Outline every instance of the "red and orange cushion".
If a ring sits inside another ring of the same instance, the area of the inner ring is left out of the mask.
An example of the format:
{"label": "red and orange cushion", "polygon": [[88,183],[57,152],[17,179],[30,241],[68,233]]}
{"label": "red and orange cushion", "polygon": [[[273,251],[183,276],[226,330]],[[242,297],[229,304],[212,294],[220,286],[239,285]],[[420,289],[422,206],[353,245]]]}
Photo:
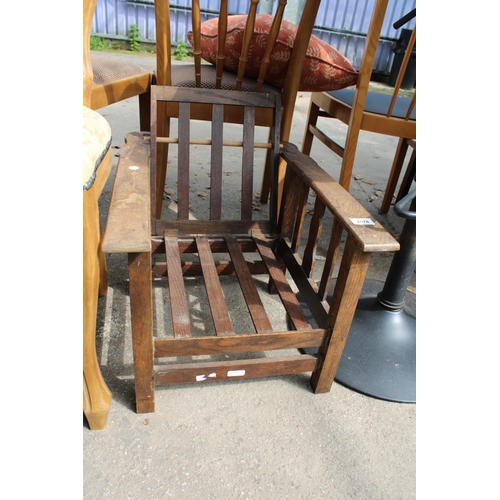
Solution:
{"label": "red and orange cushion", "polygon": [[[356,84],[358,74],[348,59],[335,49],[312,34],[307,50],[299,88],[302,91],[328,91],[341,89]],[[280,88],[284,86],[289,62],[294,42],[297,32],[297,27],[291,23],[283,20],[277,40],[270,57],[270,62],[265,79],[266,82]],[[251,42],[245,76],[257,79],[266,47],[267,41],[273,18],[266,14],[257,14],[255,26]],[[228,16],[228,26],[224,54],[224,69],[233,73],[237,73],[247,15]],[[215,65],[217,50],[217,38],[218,18],[213,18],[201,24],[201,53],[203,59]],[[188,32],[188,39],[193,45],[192,32]]]}

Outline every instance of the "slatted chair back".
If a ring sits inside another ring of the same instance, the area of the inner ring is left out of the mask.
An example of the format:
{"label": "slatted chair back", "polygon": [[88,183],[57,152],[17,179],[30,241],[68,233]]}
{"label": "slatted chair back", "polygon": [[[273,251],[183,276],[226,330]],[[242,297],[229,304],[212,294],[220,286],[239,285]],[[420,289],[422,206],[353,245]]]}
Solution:
{"label": "slatted chair back", "polygon": [[[213,234],[244,233],[258,229],[267,233],[276,232],[277,214],[277,197],[273,195],[269,205],[269,220],[253,220],[255,151],[260,149],[269,150],[272,160],[272,164],[276,166],[279,159],[280,101],[279,94],[252,93],[243,99],[240,92],[234,91],[219,92],[212,89],[202,89],[197,94],[181,88],[153,86],[152,103],[152,116],[157,117],[158,107],[163,103],[178,105],[178,136],[165,137],[160,134],[157,121],[153,120],[151,131],[151,191],[153,199],[151,206],[154,210],[157,177],[156,172],[158,167],[156,151],[159,144],[175,144],[178,148],[177,160],[172,162],[172,166],[177,165],[177,212],[175,221],[156,218],[154,211],[151,215],[152,234],[161,234],[166,230],[182,228],[183,234]],[[192,158],[191,149],[203,150],[198,154],[203,158],[209,160],[210,168],[206,181],[205,193],[208,198],[209,210],[205,220],[191,220],[190,199],[193,195]],[[211,123],[210,139],[199,137],[192,133],[192,109],[197,103],[210,101]],[[266,109],[272,118],[272,129],[275,133],[270,135],[270,142],[256,142],[255,134],[256,112],[260,109]],[[238,107],[242,117],[242,126],[232,125],[233,130],[238,127],[240,135],[235,139],[234,134],[229,138],[225,136],[224,115],[228,107],[232,109]],[[239,189],[237,196],[227,194],[223,196],[224,171],[236,172],[241,180],[240,185],[232,188]],[[240,202],[237,210],[233,210],[228,215],[223,203],[239,198]],[[276,192],[277,168],[273,168],[274,180],[273,193]],[[239,155],[230,155],[226,153],[227,149],[242,151]]]}

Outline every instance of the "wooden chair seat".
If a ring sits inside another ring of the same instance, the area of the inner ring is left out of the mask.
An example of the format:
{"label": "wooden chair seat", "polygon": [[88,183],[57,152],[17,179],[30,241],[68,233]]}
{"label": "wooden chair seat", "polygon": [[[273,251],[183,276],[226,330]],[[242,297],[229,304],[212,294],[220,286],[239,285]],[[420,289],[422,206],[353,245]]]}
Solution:
{"label": "wooden chair seat", "polygon": [[92,52],[90,56],[93,74],[93,81],[91,89],[91,94],[90,107],[93,109],[99,109],[106,106],[134,96],[139,96],[140,100],[140,112],[144,115],[141,120],[141,129],[145,130],[149,130],[149,115],[148,111],[150,86],[154,80],[153,73],[145,70],[139,66],[122,60],[118,60],[100,53]]}

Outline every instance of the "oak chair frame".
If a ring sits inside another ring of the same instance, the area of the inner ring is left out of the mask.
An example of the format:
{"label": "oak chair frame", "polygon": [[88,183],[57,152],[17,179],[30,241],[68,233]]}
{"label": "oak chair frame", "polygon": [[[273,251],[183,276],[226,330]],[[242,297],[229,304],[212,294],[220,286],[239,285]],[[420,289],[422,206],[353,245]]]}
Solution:
{"label": "oak chair frame", "polygon": [[[242,379],[312,372],[311,384],[315,393],[329,392],[334,379],[372,253],[398,250],[400,244],[375,221],[370,225],[358,225],[355,221],[370,219],[368,212],[310,158],[302,155],[294,145],[280,142],[280,95],[152,86],[151,136],[143,133],[129,134],[121,151],[111,199],[103,245],[105,253],[128,253],[129,286],[133,343],[136,409],[138,413],[155,411],[155,387],[163,384],[204,382],[209,380]],[[158,220],[153,208],[157,165],[155,150],[163,141],[178,144],[178,200],[177,219]],[[206,220],[189,220],[189,190],[190,148],[193,144],[210,146],[210,217]],[[238,216],[223,215],[221,185],[223,146],[243,148],[242,159],[241,208]],[[253,183],[252,176],[254,148],[269,148],[273,162],[269,218],[254,218],[251,207]],[[199,337],[193,333],[184,281],[189,276],[202,276],[213,322],[212,330]],[[255,331],[235,334],[220,281],[222,275],[237,278]],[[278,295],[291,324],[286,332],[273,329],[254,282],[254,275],[267,275],[269,291]],[[167,336],[154,330],[153,279],[168,283],[172,327]],[[192,106],[201,102],[212,106],[212,139],[194,138],[190,132]],[[155,120],[160,104],[176,102],[179,106],[179,134],[177,138],[162,135]],[[243,106],[243,141],[226,141],[222,135],[225,106]],[[318,244],[325,214],[335,220],[319,282],[312,278],[319,253]],[[256,108],[268,108],[273,116],[273,132],[268,143],[256,143],[254,139]],[[236,359],[155,364],[155,358],[238,355]],[[278,216],[278,169],[280,158],[287,164],[282,200]],[[346,236],[335,287],[330,297],[330,284],[344,231]],[[306,223],[306,209],[310,191],[316,197],[309,227]],[[319,347],[317,357],[296,350],[308,347]],[[301,304],[291,286],[292,280],[304,299],[306,306]],[[247,355],[270,351],[274,355],[248,359]],[[229,262],[216,256],[221,253],[229,255]],[[302,234],[306,244],[300,248]]]}

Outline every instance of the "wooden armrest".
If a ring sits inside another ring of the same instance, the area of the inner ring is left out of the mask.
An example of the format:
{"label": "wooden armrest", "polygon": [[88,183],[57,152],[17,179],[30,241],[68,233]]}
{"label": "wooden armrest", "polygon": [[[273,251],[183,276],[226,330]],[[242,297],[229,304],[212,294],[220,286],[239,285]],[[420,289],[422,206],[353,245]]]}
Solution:
{"label": "wooden armrest", "polygon": [[[294,144],[284,142],[280,152],[288,167],[293,169],[303,182],[309,186],[331,212],[339,223],[351,234],[359,247],[364,252],[386,252],[399,250],[399,244],[370,214],[359,202],[327,173],[317,165],[312,158],[301,153]],[[375,224],[371,225],[357,225],[350,219],[370,219]]]}
{"label": "wooden armrest", "polygon": [[151,251],[150,170],[150,149],[149,142],[144,139],[144,134],[137,132],[126,135],[126,144],[122,147],[114,182],[105,232],[103,239],[102,250],[106,253],[138,253]]}

